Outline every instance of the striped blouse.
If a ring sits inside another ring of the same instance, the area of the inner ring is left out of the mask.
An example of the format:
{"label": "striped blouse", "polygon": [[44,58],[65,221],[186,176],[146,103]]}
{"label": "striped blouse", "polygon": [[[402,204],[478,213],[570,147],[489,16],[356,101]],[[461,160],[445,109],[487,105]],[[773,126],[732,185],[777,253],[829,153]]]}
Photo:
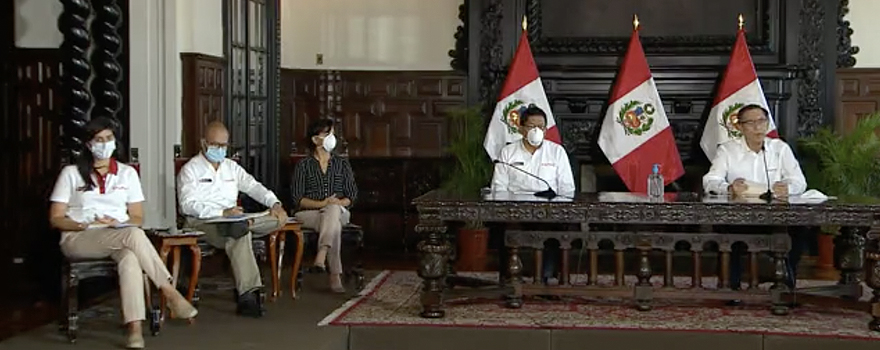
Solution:
{"label": "striped blouse", "polygon": [[351,166],[347,159],[332,155],[326,173],[322,171],[318,160],[313,156],[309,156],[298,162],[293,173],[292,185],[292,198],[294,206],[299,208],[301,199],[306,198],[313,200],[320,201],[334,194],[341,198],[348,198],[351,202],[350,206],[354,204],[358,191]]}

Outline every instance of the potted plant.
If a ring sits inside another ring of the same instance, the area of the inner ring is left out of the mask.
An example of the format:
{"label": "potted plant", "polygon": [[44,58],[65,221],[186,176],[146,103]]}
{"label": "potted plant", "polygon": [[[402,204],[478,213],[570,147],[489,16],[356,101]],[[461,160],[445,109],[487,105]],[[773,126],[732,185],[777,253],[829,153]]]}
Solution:
{"label": "potted plant", "polygon": [[[880,194],[880,138],[876,135],[880,127],[880,112],[876,112],[859,120],[853,129],[847,132],[839,130],[834,132],[828,128],[823,128],[813,135],[802,140],[800,144],[805,160],[802,164],[809,188],[814,188],[830,196],[854,198],[859,197],[873,197]],[[821,233],[818,238],[817,270],[833,271],[833,238],[837,233],[838,227],[827,226],[821,228]]]}
{"label": "potted plant", "polygon": [[[486,122],[479,108],[473,108],[453,110],[448,114],[450,135],[448,151],[455,159],[455,165],[449,174],[442,188],[447,191],[462,195],[479,195],[482,188],[488,186],[493,171],[493,167],[483,147],[483,142],[486,132]],[[464,271],[477,271],[486,269],[489,231],[479,220],[467,220],[457,234],[458,243],[456,269]]]}

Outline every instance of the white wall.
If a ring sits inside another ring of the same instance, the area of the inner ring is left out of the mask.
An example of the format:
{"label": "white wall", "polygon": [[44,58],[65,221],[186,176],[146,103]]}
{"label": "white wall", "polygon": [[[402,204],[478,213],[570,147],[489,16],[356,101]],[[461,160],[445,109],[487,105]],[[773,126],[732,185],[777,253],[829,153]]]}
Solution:
{"label": "white wall", "polygon": [[880,22],[876,17],[880,10],[880,0],[849,0],[849,7],[850,11],[847,17],[854,32],[852,38],[854,45],[859,47],[860,52],[855,55],[857,68],[880,68],[880,42],[877,37],[880,35]]}
{"label": "white wall", "polygon": [[[454,48],[454,32],[460,22],[457,16],[460,0],[281,0],[281,66],[285,68],[355,70],[450,70],[448,51]],[[316,56],[319,52],[323,54],[324,65],[316,65]]]}
{"label": "white wall", "polygon": [[[15,23],[15,43],[17,47],[26,48],[58,48],[63,41],[63,37],[58,28],[57,23],[58,17],[62,11],[63,7],[60,1],[54,0],[15,0],[14,6],[16,10]],[[12,1],[10,0],[0,0],[1,1]]]}
{"label": "white wall", "polygon": [[177,47],[180,52],[201,53],[219,57],[224,57],[223,43],[222,5],[224,0],[176,0]]}

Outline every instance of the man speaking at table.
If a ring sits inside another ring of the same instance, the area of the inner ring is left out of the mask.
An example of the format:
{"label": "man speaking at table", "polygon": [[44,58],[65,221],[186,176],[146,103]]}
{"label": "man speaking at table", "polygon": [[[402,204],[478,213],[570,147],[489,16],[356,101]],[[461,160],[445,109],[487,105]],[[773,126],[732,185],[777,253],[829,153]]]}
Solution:
{"label": "man speaking at table", "polygon": [[[769,201],[774,198],[784,199],[792,195],[798,195],[806,191],[806,181],[799,164],[788,144],[781,140],[767,137],[768,129],[770,123],[768,110],[757,104],[743,106],[738,112],[734,126],[742,137],[734,138],[718,146],[709,172],[703,177],[703,187],[707,193],[719,195],[728,194],[734,197],[753,196],[762,198]],[[791,228],[792,248],[789,253],[787,284],[793,288],[796,278],[796,269],[805,244],[801,228]],[[741,263],[742,250],[735,250],[731,253],[731,286],[736,289],[740,286],[742,270]]]}
{"label": "man speaking at table", "polygon": [[[522,138],[509,144],[502,148],[495,165],[491,188],[493,192],[510,192],[520,194],[544,194],[549,193],[565,197],[573,197],[575,192],[575,185],[568,156],[564,148],[559,144],[543,140],[547,122],[547,117],[545,111],[534,105],[529,105],[520,112],[519,123],[517,127]],[[555,244],[546,248],[543,269],[543,275],[545,279],[555,275],[555,266],[559,256],[559,249],[558,242],[554,242]]]}

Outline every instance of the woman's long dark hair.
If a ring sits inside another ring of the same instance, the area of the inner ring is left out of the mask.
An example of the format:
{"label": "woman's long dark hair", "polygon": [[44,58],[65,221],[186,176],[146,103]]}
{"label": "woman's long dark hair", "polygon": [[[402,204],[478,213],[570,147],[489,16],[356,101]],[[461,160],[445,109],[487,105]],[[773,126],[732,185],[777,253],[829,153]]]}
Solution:
{"label": "woman's long dark hair", "polygon": [[119,140],[122,136],[122,132],[118,121],[109,117],[98,117],[90,120],[84,127],[86,139],[84,143],[81,145],[82,149],[76,163],[78,171],[85,184],[80,190],[85,191],[92,190],[96,185],[91,175],[94,171],[94,162],[95,160],[89,145],[92,139],[99,133],[105,130],[110,130],[113,134],[115,139],[116,147],[111,157],[118,159],[121,153],[123,148]]}
{"label": "woman's long dark hair", "polygon": [[307,131],[306,146],[308,150],[310,155],[314,155],[318,147],[313,143],[312,138],[321,134],[321,133],[328,132],[333,128],[334,123],[332,119],[318,119],[309,124]]}

